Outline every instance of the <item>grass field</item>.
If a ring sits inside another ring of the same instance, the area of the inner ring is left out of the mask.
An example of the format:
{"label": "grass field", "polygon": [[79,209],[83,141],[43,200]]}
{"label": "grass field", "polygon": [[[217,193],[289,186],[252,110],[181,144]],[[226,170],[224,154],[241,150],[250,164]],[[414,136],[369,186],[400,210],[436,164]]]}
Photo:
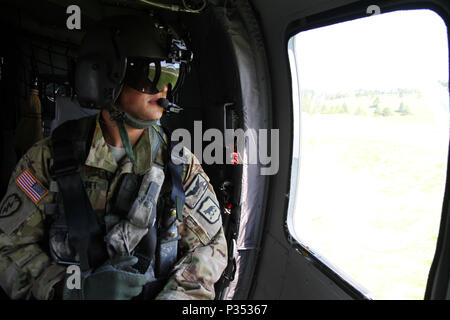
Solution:
{"label": "grass field", "polygon": [[[428,273],[434,254],[438,232],[445,184],[449,135],[448,119],[439,119],[419,110],[413,106],[414,115],[385,117],[355,116],[352,112],[354,102],[347,100],[350,112],[346,114],[314,114],[301,112],[301,129],[300,180],[296,214],[293,219],[297,235],[303,243],[322,256],[367,290],[375,299],[423,299]],[[385,103],[392,98],[387,97],[380,103]],[[367,99],[367,105],[374,99]],[[406,101],[412,104],[407,96]]]}

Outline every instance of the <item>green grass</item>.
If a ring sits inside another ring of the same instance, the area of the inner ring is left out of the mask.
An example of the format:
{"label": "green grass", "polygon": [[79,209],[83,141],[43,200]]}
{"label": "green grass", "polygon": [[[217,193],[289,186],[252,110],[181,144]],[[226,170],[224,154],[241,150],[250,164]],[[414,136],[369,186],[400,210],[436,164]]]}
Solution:
{"label": "green grass", "polygon": [[299,205],[294,219],[297,235],[309,246],[365,288],[377,299],[423,299],[428,273],[434,254],[440,219],[447,165],[448,133],[448,120],[442,122],[428,115],[421,118],[417,116],[403,117],[368,117],[345,114],[312,114],[302,113],[302,133],[300,163]]}

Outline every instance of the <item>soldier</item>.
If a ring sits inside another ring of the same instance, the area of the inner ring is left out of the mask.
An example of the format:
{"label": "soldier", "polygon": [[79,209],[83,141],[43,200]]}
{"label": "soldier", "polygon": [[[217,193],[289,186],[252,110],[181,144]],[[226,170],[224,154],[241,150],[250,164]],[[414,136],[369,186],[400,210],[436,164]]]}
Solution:
{"label": "soldier", "polygon": [[[168,102],[180,85],[185,65],[192,56],[172,29],[147,18],[135,17],[119,17],[114,19],[107,19],[87,34],[81,47],[75,74],[75,90],[82,105],[102,109],[97,116],[67,122],[55,130],[51,137],[42,140],[32,146],[19,162],[10,179],[8,190],[0,205],[0,286],[11,299],[50,299],[54,298],[75,299],[129,299],[136,297],[147,299],[211,299],[215,297],[214,284],[220,277],[227,264],[227,249],[218,202],[208,178],[195,156],[186,149],[180,154],[171,154],[170,139],[158,123]],[[78,265],[81,269],[81,286],[73,288],[67,285],[68,277],[66,271],[67,265]]]}

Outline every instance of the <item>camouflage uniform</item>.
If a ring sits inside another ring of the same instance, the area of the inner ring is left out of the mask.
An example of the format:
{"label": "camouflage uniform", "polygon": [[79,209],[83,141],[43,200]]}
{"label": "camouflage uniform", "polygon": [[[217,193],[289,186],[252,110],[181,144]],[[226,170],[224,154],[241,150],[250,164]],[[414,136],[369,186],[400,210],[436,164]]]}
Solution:
{"label": "camouflage uniform", "polygon": [[[47,138],[35,144],[21,159],[11,177],[7,192],[0,205],[0,285],[10,298],[15,299],[26,298],[49,299],[53,298],[55,284],[63,280],[66,273],[66,267],[53,261],[49,253],[49,244],[58,251],[60,256],[71,255],[67,234],[48,240],[48,227],[57,217],[45,213],[45,206],[55,202],[55,193],[48,189],[52,180],[49,171],[49,161],[52,157],[51,140]],[[192,197],[186,197],[186,203],[183,209],[183,222],[177,222],[180,236],[179,245],[180,258],[173,269],[166,285],[155,299],[214,299],[214,284],[220,277],[227,263],[227,247],[221,222],[220,213],[215,221],[209,221],[207,216],[199,213],[198,206],[192,209],[186,204],[198,201],[199,192]],[[151,146],[147,129],[133,148],[137,166],[133,166],[127,155],[117,163],[104,140],[97,116],[96,126],[88,155],[81,173],[86,191],[98,220],[101,225],[111,225],[116,217],[109,215],[113,194],[125,173],[132,173],[143,175],[151,169]],[[214,195],[213,188],[195,156],[185,149],[182,175],[184,187],[186,191],[193,181],[200,178],[209,182],[204,187],[209,189],[210,195]],[[36,195],[21,185],[20,178],[24,174],[31,174]],[[163,143],[158,157],[163,157],[162,161],[167,161],[168,152]]]}

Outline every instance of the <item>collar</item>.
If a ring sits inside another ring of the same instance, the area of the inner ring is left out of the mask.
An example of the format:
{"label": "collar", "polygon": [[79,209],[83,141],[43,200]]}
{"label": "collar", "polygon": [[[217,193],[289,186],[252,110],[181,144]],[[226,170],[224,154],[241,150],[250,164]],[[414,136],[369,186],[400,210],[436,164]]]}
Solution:
{"label": "collar", "polygon": [[117,163],[109,149],[103,135],[99,120],[102,113],[98,113],[96,119],[96,125],[88,155],[86,160],[85,165],[105,170],[114,173],[120,168],[123,173],[134,173],[140,175],[147,173],[151,167],[151,146],[148,129],[145,129],[143,133],[133,148],[133,153],[135,157],[137,166],[134,166],[128,156],[125,156]]}

